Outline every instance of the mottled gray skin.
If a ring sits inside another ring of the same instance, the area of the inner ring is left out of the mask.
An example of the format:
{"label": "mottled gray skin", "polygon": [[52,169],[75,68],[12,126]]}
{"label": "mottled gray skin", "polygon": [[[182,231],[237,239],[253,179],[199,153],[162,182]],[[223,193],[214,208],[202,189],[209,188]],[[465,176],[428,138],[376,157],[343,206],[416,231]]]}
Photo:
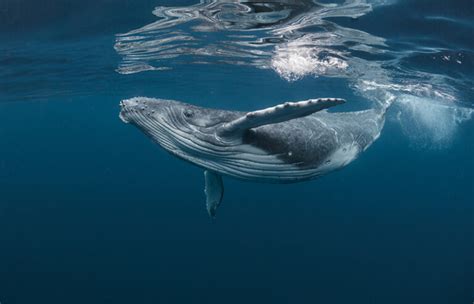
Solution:
{"label": "mottled gray skin", "polygon": [[375,110],[347,113],[329,113],[325,111],[314,113],[308,116],[273,125],[266,125],[247,131],[243,138],[244,142],[260,148],[271,154],[277,155],[286,162],[303,168],[320,166],[332,162],[331,155],[341,148],[346,149],[351,146],[357,149],[357,153],[364,150],[378,137],[383,121]]}
{"label": "mottled gray skin", "polygon": [[339,113],[331,113],[324,110],[306,116],[277,123],[264,125],[233,134],[228,134],[222,131],[226,124],[243,116],[246,112],[229,111],[205,108],[174,101],[138,97],[121,102],[122,110],[120,116],[123,121],[134,125],[169,152],[178,157],[208,170],[241,179],[260,182],[283,183],[297,182],[311,179],[344,166],[352,161],[374,141],[378,138],[384,122],[384,112],[375,110]]}

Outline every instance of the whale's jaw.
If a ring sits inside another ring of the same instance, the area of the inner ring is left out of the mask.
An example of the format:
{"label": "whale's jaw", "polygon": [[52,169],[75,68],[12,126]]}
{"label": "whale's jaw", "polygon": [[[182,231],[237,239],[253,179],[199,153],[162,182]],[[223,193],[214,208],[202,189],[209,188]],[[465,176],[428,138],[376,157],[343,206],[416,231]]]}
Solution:
{"label": "whale's jaw", "polygon": [[143,115],[143,116],[150,115],[152,110],[148,110],[147,98],[141,98],[135,97],[137,98],[133,98],[120,101],[120,106],[121,110],[119,114],[119,118],[125,123],[128,124],[140,119],[138,118]]}
{"label": "whale's jaw", "polygon": [[120,102],[121,110],[119,114],[119,117],[121,121],[127,124],[130,123],[127,116],[125,111],[124,110],[125,104],[124,106],[123,101]]}
{"label": "whale's jaw", "polygon": [[181,127],[175,120],[173,124],[167,119],[170,115],[169,102],[156,99],[139,97],[129,99],[123,100],[120,103],[121,109],[119,117],[124,123],[130,124],[135,126],[155,142],[159,144],[164,149],[174,154],[178,151],[177,144],[179,141],[179,128]]}

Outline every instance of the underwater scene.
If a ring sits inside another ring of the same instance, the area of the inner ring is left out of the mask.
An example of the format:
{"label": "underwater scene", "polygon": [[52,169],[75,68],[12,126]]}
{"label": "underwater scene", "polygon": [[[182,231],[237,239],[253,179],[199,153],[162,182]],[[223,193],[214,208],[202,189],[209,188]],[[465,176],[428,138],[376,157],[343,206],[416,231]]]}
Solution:
{"label": "underwater scene", "polygon": [[0,0],[0,304],[65,303],[325,303],[402,303],[458,304],[474,302],[474,2],[470,0],[199,0]]}

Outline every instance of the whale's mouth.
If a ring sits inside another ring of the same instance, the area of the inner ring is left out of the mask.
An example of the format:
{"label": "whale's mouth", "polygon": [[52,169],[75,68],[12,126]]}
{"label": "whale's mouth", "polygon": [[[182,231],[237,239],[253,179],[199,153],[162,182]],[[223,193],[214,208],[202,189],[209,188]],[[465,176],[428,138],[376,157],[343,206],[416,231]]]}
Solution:
{"label": "whale's mouth", "polygon": [[124,108],[123,102],[121,100],[120,105],[120,112],[119,116],[120,120],[127,124],[131,122],[128,120],[126,112]]}
{"label": "whale's mouth", "polygon": [[121,121],[127,124],[129,123],[129,121],[126,116],[126,115],[122,109],[119,114],[119,119],[120,117]]}
{"label": "whale's mouth", "polygon": [[131,103],[135,102],[134,101],[129,99],[128,100],[124,100],[120,101],[119,106],[120,104],[120,110],[119,117],[124,123],[128,124],[130,123],[130,119],[129,115]]}
{"label": "whale's mouth", "polygon": [[123,100],[119,103],[121,110],[118,117],[125,123],[133,125],[143,132],[154,141],[160,145],[166,150],[175,153],[177,150],[177,144],[183,133],[179,131],[179,127],[176,123],[176,120],[168,120],[166,116],[172,114],[172,111],[165,106],[163,101],[155,99],[142,97],[136,97]]}

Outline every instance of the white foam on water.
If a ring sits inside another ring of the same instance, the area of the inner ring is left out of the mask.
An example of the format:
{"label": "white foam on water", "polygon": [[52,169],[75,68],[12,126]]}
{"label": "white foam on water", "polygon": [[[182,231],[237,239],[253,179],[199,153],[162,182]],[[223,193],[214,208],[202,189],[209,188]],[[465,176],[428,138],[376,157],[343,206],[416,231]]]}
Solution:
{"label": "white foam on water", "polygon": [[381,82],[362,80],[354,86],[362,95],[376,102],[384,108],[388,108],[393,104],[396,115],[396,119],[400,126],[403,132],[409,139],[415,148],[440,149],[449,147],[455,137],[460,125],[474,117],[474,109],[461,106],[453,92],[439,86],[425,83],[418,83],[396,84],[388,82]]}
{"label": "white foam on water", "polygon": [[474,109],[461,107],[451,102],[445,100],[443,101],[430,98],[426,98],[409,95],[403,95],[397,98],[396,104],[398,109],[397,118],[403,131],[417,148],[423,148],[438,149],[445,148],[451,144],[454,138],[460,124],[474,117]]}
{"label": "white foam on water", "polygon": [[305,45],[306,41],[302,40],[293,41],[282,46],[277,46],[271,62],[271,67],[282,77],[288,81],[296,81],[308,75],[318,76],[337,73],[343,70],[347,69],[348,65],[346,61],[335,56],[329,55],[323,55],[324,49],[314,46],[310,47]]}

